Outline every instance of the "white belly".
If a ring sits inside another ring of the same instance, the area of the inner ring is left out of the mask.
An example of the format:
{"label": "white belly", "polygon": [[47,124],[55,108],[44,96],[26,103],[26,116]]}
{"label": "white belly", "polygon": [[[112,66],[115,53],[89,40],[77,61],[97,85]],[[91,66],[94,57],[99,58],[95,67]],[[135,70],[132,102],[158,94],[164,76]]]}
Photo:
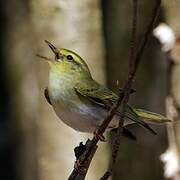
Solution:
{"label": "white belly", "polygon": [[[85,132],[90,132],[90,133],[94,132],[97,127],[101,124],[105,117],[107,113],[104,109],[90,106],[82,105],[77,107],[72,107],[56,108],[59,106],[54,106],[54,109],[59,118],[66,124],[74,129],[78,131]],[[110,125],[110,127],[116,127],[118,123],[117,122],[117,117],[115,117],[112,121]]]}

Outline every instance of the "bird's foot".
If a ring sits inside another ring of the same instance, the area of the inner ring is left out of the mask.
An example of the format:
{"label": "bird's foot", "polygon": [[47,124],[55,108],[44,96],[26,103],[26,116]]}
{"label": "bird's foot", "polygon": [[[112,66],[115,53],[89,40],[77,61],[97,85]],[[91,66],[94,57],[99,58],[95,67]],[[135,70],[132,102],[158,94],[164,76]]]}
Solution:
{"label": "bird's foot", "polygon": [[101,142],[106,142],[105,136],[104,135],[100,135],[98,132],[98,130],[95,130],[93,134],[94,134],[94,137],[98,140],[103,141]]}

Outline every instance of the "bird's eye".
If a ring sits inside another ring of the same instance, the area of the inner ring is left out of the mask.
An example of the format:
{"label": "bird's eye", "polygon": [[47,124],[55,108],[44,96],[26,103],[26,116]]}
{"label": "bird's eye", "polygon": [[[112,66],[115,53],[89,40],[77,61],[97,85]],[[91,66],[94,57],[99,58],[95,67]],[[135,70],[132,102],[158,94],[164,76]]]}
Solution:
{"label": "bird's eye", "polygon": [[69,60],[73,60],[73,57],[71,55],[67,55],[67,59]]}

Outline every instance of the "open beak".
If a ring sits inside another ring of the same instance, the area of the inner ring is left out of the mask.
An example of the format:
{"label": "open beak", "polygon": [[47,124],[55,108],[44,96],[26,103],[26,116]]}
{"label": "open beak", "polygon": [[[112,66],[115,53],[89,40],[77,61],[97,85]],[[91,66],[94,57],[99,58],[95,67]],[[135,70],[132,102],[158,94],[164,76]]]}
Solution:
{"label": "open beak", "polygon": [[48,45],[52,51],[55,55],[55,59],[59,59],[60,58],[59,55],[58,49],[52,44],[48,41],[46,39],[45,41]]}

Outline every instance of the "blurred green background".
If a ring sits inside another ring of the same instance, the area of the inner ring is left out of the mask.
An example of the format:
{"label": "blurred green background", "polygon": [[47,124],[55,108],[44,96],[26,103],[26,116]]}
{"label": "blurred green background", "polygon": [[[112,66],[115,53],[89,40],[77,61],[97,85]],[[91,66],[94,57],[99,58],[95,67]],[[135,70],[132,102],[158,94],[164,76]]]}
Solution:
{"label": "blurred green background", "polygon": [[[45,38],[52,42],[57,46],[71,49],[79,53],[87,62],[94,77],[100,82],[105,84],[115,92],[118,90],[117,79],[122,86],[127,74],[128,56],[132,15],[132,1],[114,0],[109,1],[105,0],[100,1],[96,0],[51,0],[7,0],[0,2],[0,76],[0,82],[1,86],[0,91],[1,96],[0,101],[0,178],[4,180],[54,180],[67,179],[73,167],[74,158],[73,155],[73,148],[80,142],[92,136],[78,133],[66,126],[58,119],[49,105],[45,100],[43,92],[47,84],[48,76],[48,66],[36,58],[37,53],[52,56],[44,42]],[[124,138],[122,139],[118,159],[112,179],[115,180],[129,180],[133,179],[140,180],[163,180],[163,166],[158,157],[167,149],[167,140],[165,126],[155,126],[154,129],[158,132],[158,136],[154,136],[140,127],[134,125],[129,128],[137,135],[138,141],[134,142]],[[138,71],[136,80],[134,87],[137,91],[130,99],[130,103],[137,107],[141,107],[155,112],[165,114],[164,102],[167,91],[167,72],[167,64],[165,59],[165,55],[161,52],[160,44],[155,38],[151,37],[150,41],[145,51],[142,62]],[[99,143],[100,147],[89,171],[87,179],[98,179],[107,168],[110,155],[110,143],[103,144]],[[149,21],[154,2],[147,0],[139,0],[138,15],[138,36],[137,45],[140,44],[145,28]],[[158,22],[165,21],[168,16],[168,12],[176,7],[178,2],[166,0],[162,8]]]}

